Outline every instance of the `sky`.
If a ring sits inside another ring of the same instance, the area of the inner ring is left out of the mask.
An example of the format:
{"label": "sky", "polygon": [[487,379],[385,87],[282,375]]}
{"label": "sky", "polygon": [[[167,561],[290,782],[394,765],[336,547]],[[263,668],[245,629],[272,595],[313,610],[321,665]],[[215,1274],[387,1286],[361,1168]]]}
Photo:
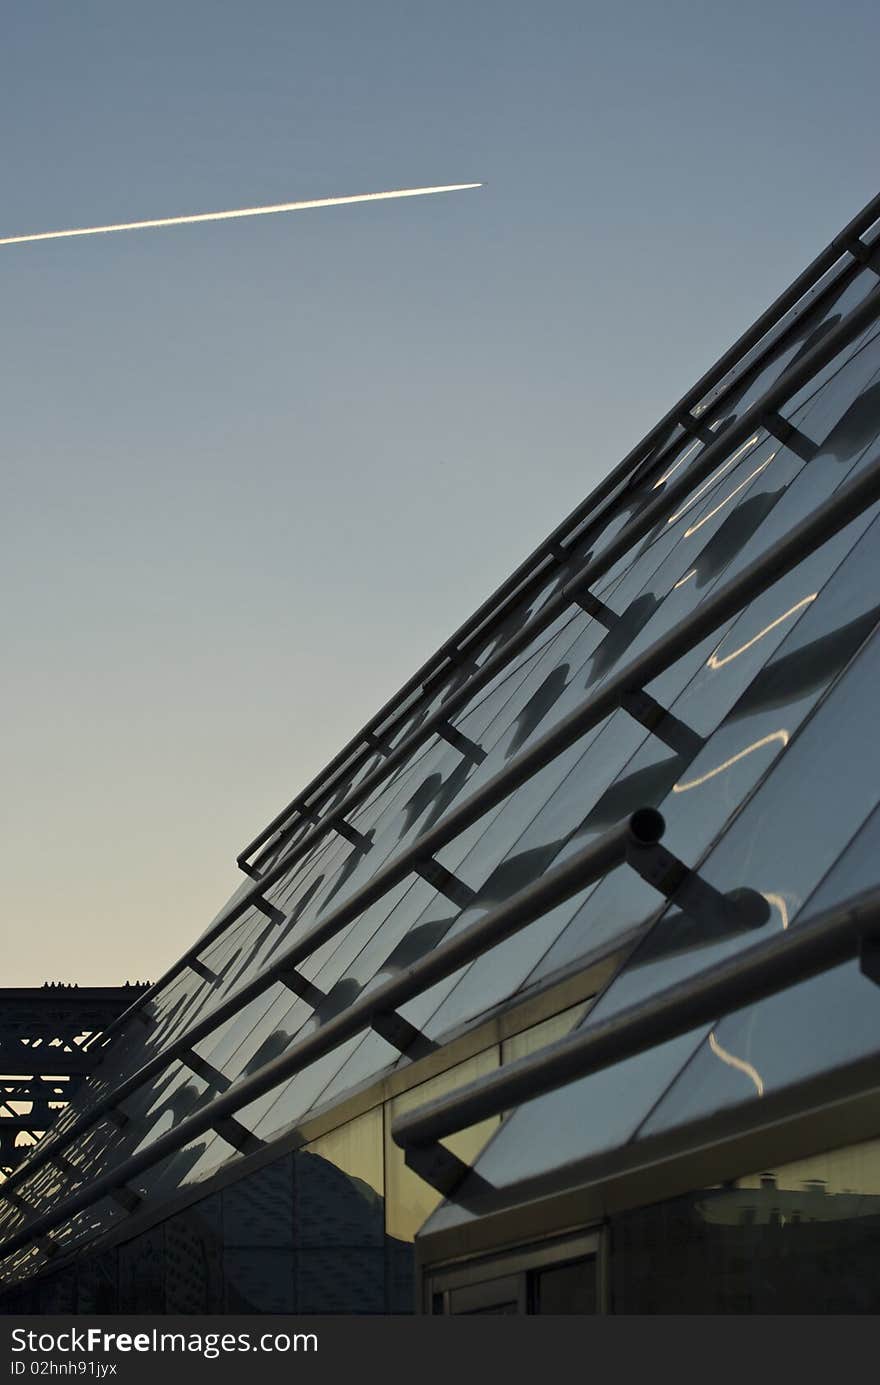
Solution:
{"label": "sky", "polygon": [[204,929],[240,881],[234,856],[591,489],[878,188],[876,82],[880,13],[873,2],[622,0],[368,0],[49,0],[7,8],[0,54],[0,236],[415,186],[484,181],[479,190],[217,223],[0,247],[2,421],[0,798],[3,816],[3,985],[108,984],[158,976]]}

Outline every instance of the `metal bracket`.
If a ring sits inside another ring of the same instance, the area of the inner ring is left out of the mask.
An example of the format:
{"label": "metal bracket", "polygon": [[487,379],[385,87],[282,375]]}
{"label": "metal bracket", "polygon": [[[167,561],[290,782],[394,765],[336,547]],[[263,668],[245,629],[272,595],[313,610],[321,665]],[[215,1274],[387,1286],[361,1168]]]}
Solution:
{"label": "metal bracket", "polygon": [[213,1124],[213,1129],[224,1141],[243,1154],[251,1153],[264,1147],[265,1142],[248,1130],[233,1116],[217,1119]]}
{"label": "metal bracket", "polygon": [[211,1087],[220,1092],[226,1091],[232,1083],[229,1078],[190,1048],[178,1055],[182,1063],[203,1080]]}
{"label": "metal bracket", "polygon": [[307,1002],[313,1009],[317,1009],[326,999],[326,993],[316,986],[299,972],[296,967],[291,966],[278,975],[277,979],[297,996]]}
{"label": "metal bracket", "polygon": [[809,462],[819,453],[819,446],[777,412],[773,411],[765,415],[762,420],[763,424],[767,431],[786,447],[793,452],[803,460]]}
{"label": "metal bracket", "polygon": [[564,598],[575,603],[589,615],[595,619],[607,629],[612,629],[620,617],[586,588],[579,589],[576,581],[564,587],[562,593]]}
{"label": "metal bracket", "polygon": [[707,425],[698,420],[687,410],[678,415],[676,420],[689,435],[700,440],[707,445],[716,441],[720,434],[715,432]]}
{"label": "metal bracket", "polygon": [[570,561],[571,553],[560,541],[554,540],[547,544],[548,553],[561,565],[565,565]]}
{"label": "metal bracket", "polygon": [[397,1012],[389,1012],[374,1017],[371,1023],[373,1030],[401,1053],[413,1059],[421,1058],[435,1051],[439,1045],[427,1038],[423,1033]]}
{"label": "metal bracket", "polygon": [[363,738],[365,743],[371,748],[387,757],[392,753],[393,747],[383,740],[375,733],[371,731],[366,731]]}
{"label": "metal bracket", "polygon": [[262,896],[257,896],[252,901],[253,905],[262,913],[273,922],[280,925],[285,924],[287,920],[286,915],[279,909],[271,904]]}
{"label": "metal bracket", "polygon": [[450,721],[446,720],[438,725],[436,729],[439,736],[454,748],[460,751],[463,756],[471,760],[476,764],[482,763],[488,753],[470,738],[465,735],[452,725]]}
{"label": "metal bracket", "polygon": [[121,1185],[111,1190],[110,1197],[127,1212],[132,1213],[143,1203],[144,1199],[142,1195],[126,1185]]}
{"label": "metal bracket", "polygon": [[470,675],[477,671],[477,666],[473,659],[456,646],[451,645],[444,648],[441,653],[448,658],[450,662],[466,671]]}
{"label": "metal bracket", "polygon": [[330,824],[332,828],[361,852],[366,852],[370,847],[371,843],[369,839],[350,824],[344,818],[334,818]]}
{"label": "metal bracket", "polygon": [[218,979],[217,974],[210,969],[196,957],[191,957],[187,959],[187,965],[197,974],[210,983],[215,983]]}
{"label": "metal bracket", "polygon": [[415,863],[414,870],[420,877],[460,908],[465,908],[475,899],[475,891],[431,857],[425,857]]}
{"label": "metal bracket", "polygon": [[446,1197],[450,1196],[465,1178],[469,1175],[476,1177],[470,1165],[465,1162],[438,1141],[427,1145],[412,1145],[405,1150],[405,1162],[412,1171]]}
{"label": "metal bracket", "polygon": [[627,849],[627,862],[643,879],[683,912],[699,921],[719,927],[726,932],[746,930],[762,926],[770,916],[769,906],[763,896],[756,891],[746,888],[723,894],[660,844],[647,846],[635,845]]}
{"label": "metal bracket", "polygon": [[637,722],[676,752],[690,759],[694,758],[705,742],[697,733],[663,707],[649,694],[643,690],[634,690],[624,694],[620,700],[620,706]]}
{"label": "metal bracket", "polygon": [[870,268],[876,273],[880,274],[880,263],[875,259],[876,247],[868,246],[859,236],[854,236],[844,242],[843,247],[851,256],[862,264]]}

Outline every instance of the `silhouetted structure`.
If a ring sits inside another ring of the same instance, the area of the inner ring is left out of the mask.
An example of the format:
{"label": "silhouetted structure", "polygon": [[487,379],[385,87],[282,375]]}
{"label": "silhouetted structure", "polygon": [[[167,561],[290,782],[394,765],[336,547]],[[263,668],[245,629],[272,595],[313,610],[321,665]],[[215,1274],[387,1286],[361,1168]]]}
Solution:
{"label": "silhouetted structure", "polygon": [[0,1169],[5,1175],[17,1168],[35,1140],[50,1128],[94,1066],[96,1054],[88,1044],[149,987],[147,982],[127,983],[119,987],[82,987],[62,982],[46,982],[39,988],[0,988]]}

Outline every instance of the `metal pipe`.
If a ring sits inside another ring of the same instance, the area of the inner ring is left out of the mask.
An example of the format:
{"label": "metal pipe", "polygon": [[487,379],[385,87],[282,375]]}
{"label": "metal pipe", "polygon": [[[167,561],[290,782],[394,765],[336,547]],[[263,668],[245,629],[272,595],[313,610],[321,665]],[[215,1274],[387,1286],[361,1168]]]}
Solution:
{"label": "metal pipe", "polygon": [[758,944],[602,1021],[590,1022],[576,1032],[459,1090],[398,1117],[392,1125],[392,1139],[403,1149],[427,1146],[471,1125],[606,1068],[818,974],[857,955],[862,940],[880,938],[880,889],[876,888],[825,911],[813,919]]}
{"label": "metal pipe", "polygon": [[375,1017],[392,1013],[402,1004],[494,946],[623,863],[629,850],[642,850],[660,840],[665,826],[661,814],[649,808],[638,811],[567,861],[444,943],[405,971],[366,995],[248,1078],[238,1080],[229,1090],[109,1171],[92,1180],[0,1246],[0,1254],[7,1255],[129,1181],[148,1168],[178,1150],[369,1026]]}
{"label": "metal pipe", "polygon": [[72,1138],[94,1122],[96,1111],[108,1111],[120,1098],[167,1066],[174,1054],[191,1046],[309,956],[409,874],[419,860],[438,851],[614,711],[628,693],[644,687],[763,590],[774,583],[880,497],[880,455],[769,550],[756,559],[675,628],[668,632],[587,699],[583,705],[528,749],[380,871],[328,917],[282,953],[274,963],[182,1034],[171,1047],[85,1112],[67,1134],[45,1140],[0,1189],[13,1188]]}

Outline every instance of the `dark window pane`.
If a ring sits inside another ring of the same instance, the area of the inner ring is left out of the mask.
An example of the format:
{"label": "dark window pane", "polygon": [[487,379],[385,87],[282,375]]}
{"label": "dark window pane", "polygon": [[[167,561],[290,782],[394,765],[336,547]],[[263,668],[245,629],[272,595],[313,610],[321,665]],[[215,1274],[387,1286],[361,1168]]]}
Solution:
{"label": "dark window pane", "polygon": [[593,1314],[597,1313],[596,1268],[596,1258],[591,1256],[571,1263],[533,1272],[533,1312],[543,1315],[553,1314],[560,1315]]}

